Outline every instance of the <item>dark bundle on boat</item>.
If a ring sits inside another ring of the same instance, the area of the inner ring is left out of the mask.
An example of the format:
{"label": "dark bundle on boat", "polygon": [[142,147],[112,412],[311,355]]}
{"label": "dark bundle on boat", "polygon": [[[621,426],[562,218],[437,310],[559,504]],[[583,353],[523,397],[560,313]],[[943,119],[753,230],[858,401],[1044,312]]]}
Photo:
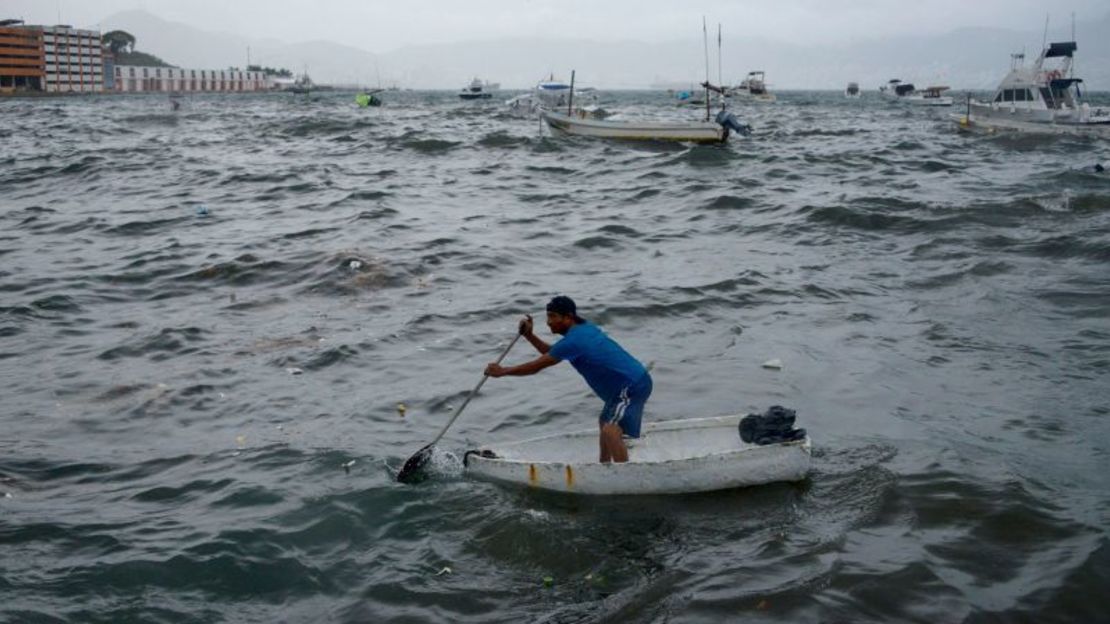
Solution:
{"label": "dark bundle on boat", "polygon": [[806,434],[805,429],[797,429],[793,427],[796,417],[796,411],[778,405],[769,407],[763,414],[750,414],[741,419],[739,426],[740,437],[744,442],[762,445],[801,440],[805,438]]}

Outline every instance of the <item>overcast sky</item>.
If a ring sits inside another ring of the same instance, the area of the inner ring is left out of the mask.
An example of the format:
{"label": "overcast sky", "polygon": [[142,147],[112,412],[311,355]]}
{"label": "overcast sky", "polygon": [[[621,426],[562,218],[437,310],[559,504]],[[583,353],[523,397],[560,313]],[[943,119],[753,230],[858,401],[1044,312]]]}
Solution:
{"label": "overcast sky", "polygon": [[288,42],[327,39],[382,54],[407,44],[440,43],[514,37],[581,38],[601,40],[634,40],[652,42],[686,39],[699,33],[702,14],[712,25],[720,22],[730,35],[747,34],[796,43],[826,43],[907,33],[937,34],[968,26],[998,27],[1026,31],[1040,31],[1046,14],[1051,14],[1050,28],[1063,36],[1070,28],[1070,15],[1074,10],[1078,21],[1098,19],[1110,10],[1108,0],[663,0],[187,0],[0,0],[0,17],[23,18],[29,23],[63,23],[81,27],[94,26],[102,19],[122,10],[142,9],[163,18],[214,31],[223,31],[254,38],[275,38]]}

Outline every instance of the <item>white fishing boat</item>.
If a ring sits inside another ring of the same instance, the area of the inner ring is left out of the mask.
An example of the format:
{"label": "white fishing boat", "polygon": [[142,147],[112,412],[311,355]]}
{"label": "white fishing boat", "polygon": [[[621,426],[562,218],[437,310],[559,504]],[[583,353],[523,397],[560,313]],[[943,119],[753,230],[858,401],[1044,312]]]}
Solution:
{"label": "white fishing boat", "polygon": [[740,85],[729,91],[729,95],[740,99],[766,103],[776,102],[776,96],[768,91],[765,79],[765,72],[760,70],[749,72],[746,78],[742,81]]}
{"label": "white fishing boat", "polygon": [[[533,117],[539,114],[541,110],[566,108],[570,97],[571,85],[550,79],[538,83],[532,91],[520,94],[506,101],[505,106],[510,114],[520,117]],[[591,87],[581,87],[574,90],[575,109],[586,117],[601,119],[610,114],[600,106],[600,96],[596,89]]]}
{"label": "white fishing boat", "polygon": [[879,87],[880,95],[892,98],[901,98],[913,93],[916,89],[912,83],[904,83],[899,79],[891,79],[886,84]]}
{"label": "white fishing boat", "polygon": [[727,141],[731,131],[746,132],[747,127],[739,123],[734,116],[726,111],[720,111],[715,122],[697,122],[615,121],[592,119],[581,114],[569,115],[565,112],[543,110],[540,115],[551,128],[575,135],[609,139],[638,140],[654,140],[705,143],[719,143]]}
{"label": "white fishing boat", "polygon": [[851,99],[859,98],[861,94],[860,91],[859,84],[856,82],[849,82],[845,90],[845,97]]}
{"label": "white fishing boat", "polygon": [[907,102],[915,105],[928,106],[951,106],[953,103],[953,98],[942,94],[951,87],[940,85],[934,85],[921,90],[917,90],[901,98]]}
{"label": "white fishing boat", "polygon": [[546,490],[588,495],[676,494],[719,490],[781,482],[800,481],[807,476],[811,459],[811,443],[808,437],[795,441],[763,445],[745,443],[740,438],[738,426],[743,414],[716,417],[649,423],[645,425],[640,438],[628,441],[629,461],[624,463],[598,463],[598,430],[594,428],[578,432],[548,436],[512,443],[490,445],[465,453],[465,473],[476,478]]}
{"label": "white fishing boat", "polygon": [[952,116],[961,128],[970,130],[1023,132],[1030,133],[1092,135],[1110,137],[1110,108],[1092,107],[1083,101],[1080,86],[1083,80],[1075,76],[1073,64],[1077,45],[1074,41],[1049,43],[1031,67],[1025,67],[1023,54],[1012,54],[1011,69],[998,86],[992,99],[987,102],[969,100],[965,114]]}
{"label": "white fishing boat", "polygon": [[499,87],[499,84],[483,83],[479,78],[474,78],[470,83],[459,92],[459,97],[464,100],[488,99],[492,98],[492,91]]}

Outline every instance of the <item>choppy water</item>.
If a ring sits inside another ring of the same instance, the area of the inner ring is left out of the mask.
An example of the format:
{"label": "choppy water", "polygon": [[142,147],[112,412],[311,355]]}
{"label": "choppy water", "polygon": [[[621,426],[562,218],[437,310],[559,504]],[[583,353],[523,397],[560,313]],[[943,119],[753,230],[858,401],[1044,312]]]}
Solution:
{"label": "choppy water", "polygon": [[[1110,154],[1105,141],[962,136],[937,112],[819,93],[788,93],[774,106],[739,111],[758,131],[725,147],[621,144],[549,136],[536,122],[501,115],[497,104],[460,104],[449,94],[392,94],[382,109],[357,110],[350,95],[192,97],[177,114],[156,97],[0,101],[0,620],[14,622],[337,622],[1106,621],[1103,597],[1110,582],[1110,454],[1110,179],[1083,169]],[[514,331],[515,320],[563,292],[642,360],[655,362],[655,390],[646,418],[658,420],[755,410],[777,402],[794,407],[815,441],[814,469],[807,482],[685,497],[595,500],[544,495],[467,480],[452,459],[469,446],[592,426],[599,403],[568,366],[532,378],[492,380],[447,435],[440,476],[417,487],[395,484],[389,470],[430,440]],[[661,95],[623,93],[607,104],[632,116],[676,114]],[[782,372],[759,367],[771,357],[785,361]]]}

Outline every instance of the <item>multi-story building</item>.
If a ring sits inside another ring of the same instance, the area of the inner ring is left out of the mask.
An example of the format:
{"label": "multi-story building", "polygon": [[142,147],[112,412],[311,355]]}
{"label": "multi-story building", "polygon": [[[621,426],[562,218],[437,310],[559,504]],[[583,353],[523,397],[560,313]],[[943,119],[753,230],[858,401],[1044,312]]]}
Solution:
{"label": "multi-story building", "polygon": [[99,31],[75,29],[69,26],[43,26],[30,29],[41,29],[45,59],[45,77],[44,90],[49,93],[95,93],[104,91],[102,47]]}
{"label": "multi-story building", "polygon": [[20,91],[42,91],[55,94],[117,92],[255,92],[268,90],[271,86],[265,73],[258,71],[181,69],[172,67],[117,65],[115,56],[103,46],[99,32],[63,26],[23,25],[22,20],[0,20],[0,93]]}
{"label": "multi-story building", "polygon": [[268,89],[267,77],[263,72],[231,70],[203,70],[175,68],[114,65],[114,90],[118,92],[243,92],[264,91]]}
{"label": "multi-story building", "polygon": [[19,91],[42,91],[45,74],[45,67],[43,43],[43,37],[41,32],[21,27],[21,20],[0,20],[0,93],[7,93]]}

